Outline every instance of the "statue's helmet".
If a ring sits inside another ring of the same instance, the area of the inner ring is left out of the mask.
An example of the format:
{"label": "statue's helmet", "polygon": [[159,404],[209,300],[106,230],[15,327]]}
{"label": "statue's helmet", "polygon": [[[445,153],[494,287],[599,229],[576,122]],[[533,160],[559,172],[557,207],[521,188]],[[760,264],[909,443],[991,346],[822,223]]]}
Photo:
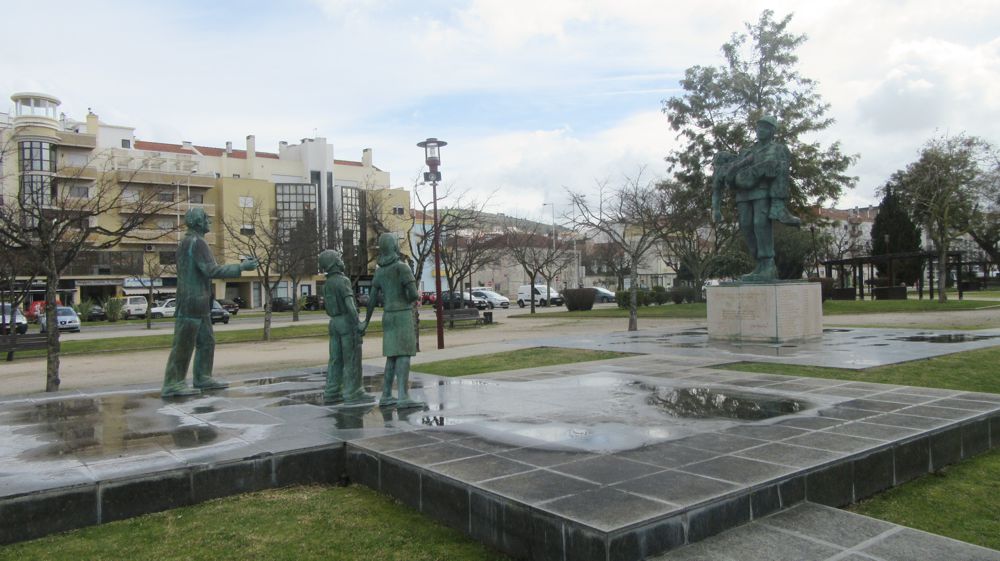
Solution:
{"label": "statue's helmet", "polygon": [[318,257],[318,263],[320,270],[324,272],[339,271],[343,271],[344,265],[340,252],[331,249],[327,249],[320,253]]}
{"label": "statue's helmet", "polygon": [[770,125],[776,129],[778,128],[778,121],[776,117],[772,115],[764,115],[757,120],[757,124],[766,123]]}
{"label": "statue's helmet", "polygon": [[185,215],[185,223],[188,228],[198,229],[199,228],[207,228],[207,216],[203,208],[199,207],[193,207],[188,210]]}

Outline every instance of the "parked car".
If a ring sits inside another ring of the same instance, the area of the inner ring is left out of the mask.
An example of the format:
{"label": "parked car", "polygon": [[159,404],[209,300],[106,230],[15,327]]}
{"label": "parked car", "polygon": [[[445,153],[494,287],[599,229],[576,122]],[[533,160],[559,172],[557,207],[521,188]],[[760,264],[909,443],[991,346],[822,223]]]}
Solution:
{"label": "parked car", "polygon": [[542,285],[521,285],[518,290],[517,299],[518,306],[522,308],[530,304],[530,300],[534,299],[537,305],[543,306],[554,305],[562,305],[563,299],[559,293],[553,288]]}
{"label": "parked car", "polygon": [[103,307],[95,304],[90,309],[87,314],[85,318],[81,318],[87,321],[104,321],[107,319],[107,315]]}
{"label": "parked car", "polygon": [[234,316],[238,314],[240,307],[235,301],[231,300],[224,299],[216,300],[221,306],[224,309],[231,315]]}
{"label": "parked car", "polygon": [[492,309],[499,307],[506,310],[510,305],[510,300],[506,297],[499,294],[487,288],[482,287],[472,288],[472,295],[486,300],[489,308]]}
{"label": "parked car", "polygon": [[274,297],[271,302],[271,311],[276,312],[291,311],[293,308],[293,302],[291,298],[283,297]]}
{"label": "parked car", "polygon": [[591,287],[596,291],[595,296],[594,303],[611,303],[616,302],[616,298],[615,293],[605,288],[601,287]]}
{"label": "parked car", "polygon": [[19,334],[23,334],[27,332],[28,326],[27,318],[23,315],[19,309],[12,310],[12,305],[8,303],[4,303],[0,305],[0,334],[7,334],[13,317],[14,331]]}
{"label": "parked car", "polygon": [[[63,331],[80,332],[81,321],[73,308],[66,306],[59,306],[56,308],[57,326],[59,331]],[[42,333],[47,332],[45,313],[41,313],[38,317]]]}
{"label": "parked car", "polygon": [[473,307],[472,302],[464,300],[460,293],[452,292],[442,292],[442,305],[443,309],[457,309],[469,307]]}
{"label": "parked car", "polygon": [[122,317],[127,320],[132,317],[144,318],[147,312],[148,302],[146,296],[138,295],[133,296],[127,296],[123,298]]}
{"label": "parked car", "polygon": [[159,306],[152,308],[151,315],[153,319],[174,317],[176,313],[176,298],[171,298],[166,300]]}
{"label": "parked car", "polygon": [[244,299],[238,296],[232,299],[232,303],[233,302],[240,308],[246,308],[248,307]]}
{"label": "parked car", "polygon": [[475,295],[467,291],[463,291],[462,295],[467,307],[473,307],[481,310],[485,309],[489,307],[488,301],[484,298]]}
{"label": "parked car", "polygon": [[218,300],[213,300],[210,312],[210,317],[212,324],[220,322],[224,324],[228,324],[230,319],[230,313],[222,306]]}
{"label": "parked car", "polygon": [[[369,300],[369,293],[356,293],[356,299],[358,308],[366,308],[368,304]],[[375,305],[380,308],[383,304],[381,295]]]}
{"label": "parked car", "polygon": [[421,293],[421,299],[420,301],[421,305],[431,304],[431,305],[435,304],[436,300],[436,292],[432,291],[425,291]]}

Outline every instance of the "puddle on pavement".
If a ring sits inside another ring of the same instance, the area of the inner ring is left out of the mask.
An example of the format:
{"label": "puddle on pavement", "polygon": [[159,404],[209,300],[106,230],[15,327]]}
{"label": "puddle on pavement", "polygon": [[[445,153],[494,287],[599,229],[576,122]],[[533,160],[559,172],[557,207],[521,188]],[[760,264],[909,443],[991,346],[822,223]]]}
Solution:
{"label": "puddle on pavement", "polygon": [[966,334],[943,334],[917,335],[892,338],[895,341],[938,343],[947,344],[952,343],[961,343],[992,339],[999,337],[998,335],[982,335]]}
{"label": "puddle on pavement", "polygon": [[648,404],[657,408],[670,417],[677,417],[691,419],[719,418],[756,421],[799,412],[809,407],[806,403],[795,399],[745,392],[731,392],[715,388],[699,387],[687,388],[653,387],[644,386],[652,391],[647,400]]}

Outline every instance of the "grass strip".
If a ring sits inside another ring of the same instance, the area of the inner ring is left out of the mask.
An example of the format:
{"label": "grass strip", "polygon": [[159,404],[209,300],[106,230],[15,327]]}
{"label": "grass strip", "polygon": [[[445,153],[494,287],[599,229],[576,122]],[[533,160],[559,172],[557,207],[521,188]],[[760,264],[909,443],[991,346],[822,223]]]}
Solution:
{"label": "grass strip", "polygon": [[747,372],[846,380],[981,392],[1000,393],[1000,379],[993,365],[1000,364],[1000,346],[984,349],[961,352],[927,359],[857,370],[760,362],[740,362],[721,365],[714,368]]}
{"label": "grass strip", "polygon": [[1000,503],[1000,450],[995,449],[990,452],[951,466],[880,494],[850,507],[853,512],[994,549],[1000,549],[1000,515],[997,510]]}
{"label": "grass strip", "polygon": [[575,349],[552,347],[538,347],[521,350],[503,352],[471,357],[431,362],[413,365],[412,370],[420,372],[451,377],[546,366],[610,359],[635,355],[627,353]]}
{"label": "grass strip", "polygon": [[75,561],[80,559],[109,560],[217,561],[257,559],[280,561],[338,560],[343,561],[391,560],[400,561],[510,561],[507,557],[423,516],[418,512],[364,487],[326,487],[310,486],[272,490],[220,499],[196,505],[84,529],[0,548],[0,561],[15,560]]}
{"label": "grass strip", "polygon": [[[863,314],[939,312],[944,311],[961,311],[985,309],[1000,307],[1000,303],[985,301],[963,300],[950,300],[943,304],[926,299],[924,300],[826,301],[823,305],[823,315]],[[657,318],[698,319],[707,317],[707,305],[703,303],[690,303],[688,304],[670,304],[647,306],[640,306],[637,313],[640,318]],[[508,316],[517,319],[546,319],[562,317],[580,319],[626,318],[630,315],[628,309],[616,308],[599,308],[586,311],[564,311],[539,314],[522,313]]]}

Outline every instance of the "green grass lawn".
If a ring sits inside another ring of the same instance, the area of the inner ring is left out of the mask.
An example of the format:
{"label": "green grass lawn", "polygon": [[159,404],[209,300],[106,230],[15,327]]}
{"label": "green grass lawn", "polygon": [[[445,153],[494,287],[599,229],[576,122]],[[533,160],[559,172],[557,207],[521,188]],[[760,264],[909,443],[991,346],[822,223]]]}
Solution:
{"label": "green grass lawn", "polygon": [[432,374],[451,377],[502,371],[609,359],[633,355],[627,353],[548,347],[533,348],[458,359],[445,360],[413,365],[411,370]]}
{"label": "green grass lawn", "polygon": [[1000,549],[1000,478],[1000,450],[995,450],[949,467],[878,495],[851,507],[850,511],[994,549]]}
{"label": "green grass lawn", "polygon": [[[853,314],[873,314],[903,312],[960,311],[1000,307],[1000,303],[994,302],[951,299],[943,304],[926,300],[839,301],[827,300],[823,306],[824,315]],[[663,318],[694,319],[707,318],[707,307],[705,303],[676,304],[642,306],[638,307],[638,317],[643,318]],[[541,314],[522,313],[509,316],[518,319],[547,319],[561,317],[580,319],[607,318],[628,318],[629,310],[615,307],[594,309],[587,311],[564,311]]]}
{"label": "green grass lawn", "polygon": [[926,359],[860,370],[856,370],[771,363],[743,362],[727,364],[716,368],[751,372],[847,380],[995,393],[1000,393],[1000,377],[996,371],[996,365],[1000,363],[1000,346],[985,349],[963,352]]}
{"label": "green grass lawn", "polygon": [[47,560],[135,560],[236,561],[251,560],[298,561],[321,560],[358,561],[381,560],[417,561],[501,561],[509,558],[455,531],[433,522],[416,511],[366,488],[358,486],[333,488],[312,486],[272,490],[211,501],[202,504],[84,529],[0,548],[0,561]]}
{"label": "green grass lawn", "polygon": [[[1000,549],[1000,457],[1000,449],[963,462],[878,495],[851,508],[855,512],[991,548]],[[720,368],[740,371],[897,384],[981,392],[1000,393],[1000,380],[995,365],[1000,364],[1000,346],[857,371],[841,369],[762,363],[733,363]]]}

